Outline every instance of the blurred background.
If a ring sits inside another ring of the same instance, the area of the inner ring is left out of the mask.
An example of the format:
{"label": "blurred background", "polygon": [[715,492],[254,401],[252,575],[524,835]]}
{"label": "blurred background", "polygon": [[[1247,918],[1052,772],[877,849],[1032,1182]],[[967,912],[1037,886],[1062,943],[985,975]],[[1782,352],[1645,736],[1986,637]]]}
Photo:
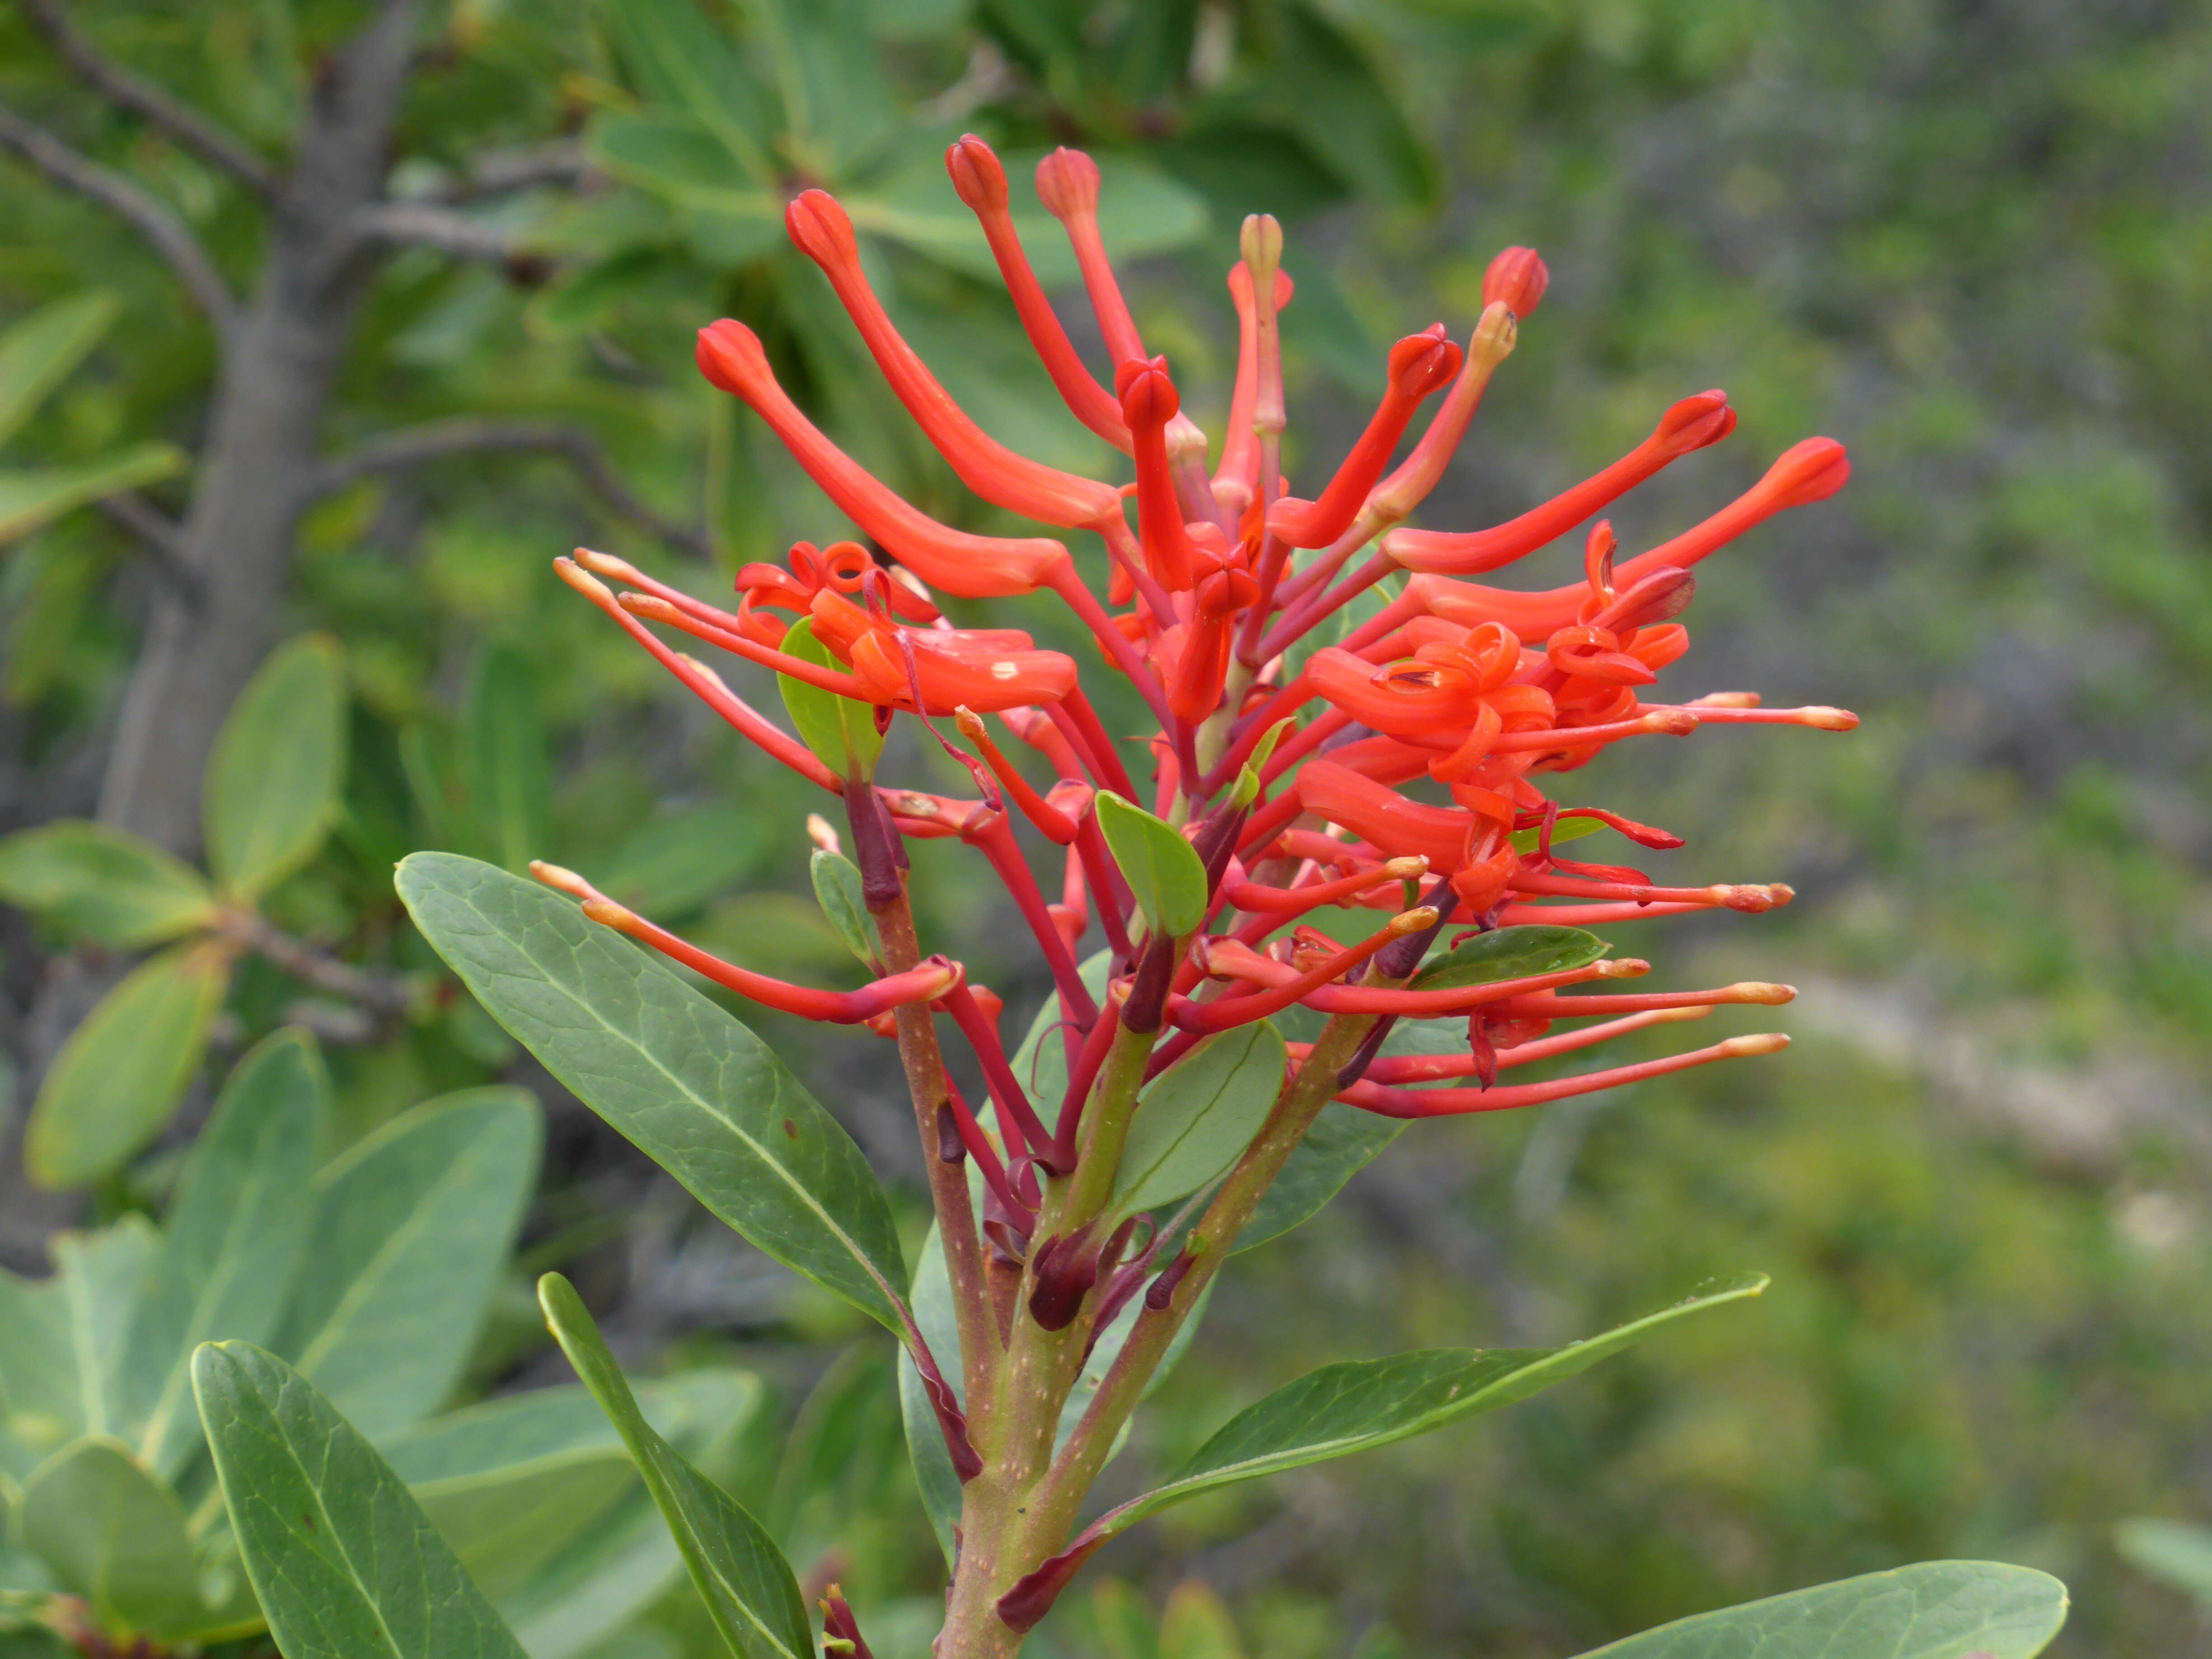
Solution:
{"label": "blurred background", "polygon": [[[2212,1148],[2204,1108],[2212,1042],[2212,11],[2186,0],[836,0],[12,1],[0,40],[0,834],[92,817],[198,862],[207,764],[324,769],[337,805],[311,861],[259,894],[251,918],[170,928],[166,1004],[106,1005],[145,940],[26,903],[0,909],[3,1265],[43,1273],[52,1231],[156,1203],[228,1059],[286,1021],[320,1036],[350,1141],[425,1094],[504,1078],[539,1093],[551,1135],[511,1296],[471,1372],[479,1392],[566,1376],[533,1332],[525,1274],[563,1265],[643,1370],[711,1351],[769,1379],[786,1462],[764,1502],[862,1606],[901,1607],[926,1637],[933,1549],[908,1489],[881,1338],[722,1231],[436,979],[391,895],[392,860],[421,847],[567,863],[749,966],[833,982],[854,969],[806,890],[805,799],[550,575],[549,560],[584,541],[711,596],[739,564],[846,528],[752,419],[693,374],[692,331],[720,314],[756,326],[800,399],[860,458],[941,515],[988,527],[884,389],[817,271],[782,241],[781,202],[808,184],[838,191],[908,337],[988,428],[1043,459],[1107,469],[1035,364],[940,155],[963,130],[990,137],[1015,175],[1055,143],[1091,149],[1138,321],[1217,439],[1236,343],[1222,280],[1247,211],[1285,222],[1293,478],[1325,472],[1366,417],[1388,342],[1439,318],[1464,339],[1493,252],[1533,244],[1553,279],[1423,524],[1465,529],[1508,518],[1627,449],[1674,398],[1725,386],[1742,425],[1612,514],[1629,551],[1703,518],[1808,433],[1844,440],[1856,474],[1840,498],[1766,525],[1707,564],[1674,688],[1856,708],[1856,735],[1726,729],[1602,761],[1587,793],[1690,841],[1648,866],[1663,880],[1791,882],[1789,910],[1638,927],[1660,983],[1790,980],[1790,1052],[1526,1115],[1420,1126],[1307,1227],[1247,1257],[1107,1485],[1132,1491],[1266,1389],[1315,1364],[1421,1346],[1537,1345],[1596,1330],[1740,1268],[1774,1275],[1762,1300],[1679,1329],[1498,1419],[1188,1506],[1099,1558],[1109,1586],[1039,1635],[1064,1654],[1558,1655],[1717,1604],[1935,1555],[2037,1565],[2073,1586],[2066,1655],[2212,1654],[2204,1614],[2115,1548],[2126,1518],[2212,1519]],[[917,1158],[888,1044],[756,1020],[902,1189],[918,1235]],[[144,1122],[59,1194],[27,1178],[24,1127],[70,1034],[98,1007],[113,1016],[62,1083],[137,1091]],[[970,859],[933,843],[915,854],[925,934],[1027,1012],[1042,995]],[[303,757],[217,732],[270,651],[308,635],[286,661],[343,668],[339,745]],[[1060,243],[1024,223],[1079,343],[1097,340]],[[906,745],[884,775],[947,788],[941,757]],[[153,1054],[124,1080],[88,1072],[94,1047]],[[1057,638],[1044,606],[966,607]],[[1530,561],[1531,586],[1579,570],[1566,544]]]}

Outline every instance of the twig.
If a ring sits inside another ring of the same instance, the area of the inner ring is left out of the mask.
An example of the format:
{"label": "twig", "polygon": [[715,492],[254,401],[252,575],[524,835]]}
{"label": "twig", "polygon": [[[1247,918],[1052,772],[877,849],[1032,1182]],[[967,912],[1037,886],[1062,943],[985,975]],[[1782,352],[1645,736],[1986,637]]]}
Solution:
{"label": "twig", "polygon": [[416,1006],[422,991],[418,981],[407,976],[383,974],[357,968],[280,929],[256,914],[240,911],[228,913],[219,926],[223,933],[258,952],[286,973],[318,989],[392,1019],[403,1016]]}
{"label": "twig", "polygon": [[96,504],[106,515],[145,543],[164,579],[174,583],[186,597],[197,602],[203,584],[186,562],[184,552],[185,540],[180,526],[137,492],[126,490],[101,498]]}
{"label": "twig", "polygon": [[234,325],[236,301],[228,286],[199,243],[174,213],[125,177],[90,160],[43,128],[0,104],[0,146],[14,151],[60,185],[107,209],[137,229],[156,248],[218,331],[228,335]]}
{"label": "twig", "polygon": [[279,183],[276,173],[264,159],[198,111],[171,95],[167,91],[105,56],[75,25],[59,0],[22,0],[24,10],[77,74],[112,103],[135,112],[175,140],[231,173],[264,196],[273,196]]}
{"label": "twig", "polygon": [[430,247],[465,260],[509,264],[527,252],[510,232],[447,207],[424,202],[386,201],[364,208],[354,219],[355,228],[366,239],[392,246]]}
{"label": "twig", "polygon": [[453,206],[548,185],[577,185],[593,171],[579,140],[562,139],[538,144],[522,145],[486,152],[468,161],[460,176],[425,195],[422,199]]}
{"label": "twig", "polygon": [[399,471],[457,454],[499,451],[552,454],[565,459],[611,512],[636,524],[667,543],[703,560],[712,554],[705,535],[672,521],[639,499],[620,479],[592,436],[580,428],[552,422],[460,417],[426,424],[368,441],[328,460],[314,478],[311,494],[324,496],[369,475]]}

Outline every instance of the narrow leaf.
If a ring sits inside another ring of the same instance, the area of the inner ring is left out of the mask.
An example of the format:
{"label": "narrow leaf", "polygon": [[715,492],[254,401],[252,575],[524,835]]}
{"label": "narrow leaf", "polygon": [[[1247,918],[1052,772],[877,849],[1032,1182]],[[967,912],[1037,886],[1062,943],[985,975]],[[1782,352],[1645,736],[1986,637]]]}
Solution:
{"label": "narrow leaf", "polygon": [[819,848],[811,854],[811,872],[813,887],[823,912],[844,944],[862,963],[874,971],[884,960],[879,935],[866,903],[860,872],[853,861],[839,854]]}
{"label": "narrow leaf", "polygon": [[1339,1103],[1331,1103],[1316,1118],[1261,1200],[1232,1247],[1237,1252],[1250,1249],[1300,1225],[1326,1206],[1356,1173],[1374,1160],[1404,1132],[1411,1120],[1385,1117]]}
{"label": "narrow leaf", "polygon": [[212,1018],[222,1003],[229,979],[229,952],[221,945],[202,943],[176,946],[138,966],[99,1003],[65,1042],[43,1081],[26,1130],[24,1159],[33,1181],[53,1190],[81,1187],[111,1174],[140,1149],[167,1121],[202,1060]]}
{"label": "narrow leaf", "polygon": [[1583,1659],[2033,1659],[2057,1634],[2068,1615],[2069,1599],[2063,1584],[2045,1574],[2020,1566],[1979,1561],[1936,1561],[1854,1578],[1685,1619],[1595,1650]]}
{"label": "narrow leaf", "polygon": [[185,1166],[147,1292],[126,1344],[124,1376],[132,1393],[126,1417],[139,1459],[173,1480],[201,1442],[190,1393],[191,1356],[200,1342],[215,1339],[264,1342],[277,1328],[299,1267],[313,1211],[312,1179],[324,1125],[327,1083],[313,1041],[303,1032],[288,1030],[267,1039],[239,1061]]}
{"label": "narrow leaf", "polygon": [[542,887],[450,854],[416,854],[401,865],[397,886],[417,926],[489,1012],[561,1081],[679,1180],[714,1213],[769,1255],[843,1297],[901,1334],[904,1328],[895,1287],[907,1277],[888,1200],[857,1146],[748,1029],[629,942],[585,919],[574,904]]}
{"label": "narrow leaf", "polygon": [[1194,930],[1203,921],[1206,907],[1206,888],[1204,867],[1195,850],[1176,828],[1111,792],[1100,792],[1095,798],[1100,829],[1146,919],[1163,935],[1180,938]]}
{"label": "narrow leaf", "polygon": [[548,1274],[539,1281],[539,1297],[550,1327],[583,1382],[616,1425],[671,1530],[720,1632],[740,1659],[813,1659],[811,1626],[791,1570],[766,1534],[743,1508],[682,1457],[646,1422],[622,1373],[573,1287],[557,1274]]}
{"label": "narrow leaf", "polygon": [[23,1543],[46,1562],[64,1589],[86,1597],[100,1623],[108,1628],[168,1637],[195,1630],[206,1620],[210,1611],[203,1601],[182,1504],[173,1490],[131,1459],[127,1449],[107,1438],[81,1439],[42,1465],[26,1484],[21,1500],[19,1525]]}
{"label": "narrow leaf", "polygon": [[[874,708],[787,675],[778,675],[779,689],[799,735],[814,754],[837,776],[872,779],[884,744],[884,734],[877,728]],[[803,618],[788,629],[780,649],[803,660],[842,670],[825,646],[815,637],[811,620]]]}
{"label": "narrow leaf", "polygon": [[1217,1487],[1378,1447],[1516,1402],[1591,1365],[1652,1331],[1688,1315],[1757,1295],[1768,1283],[1764,1275],[1753,1277],[1697,1296],[1596,1337],[1553,1350],[1435,1350],[1326,1366],[1273,1393],[1233,1418],[1211,1437],[1170,1481],[1108,1512],[1084,1536],[1092,1541],[1115,1534],[1142,1518]]}
{"label": "narrow leaf", "polygon": [[163,849],[128,833],[89,822],[61,820],[0,839],[0,899],[33,912],[66,934],[125,950],[161,943],[210,926],[216,917],[216,895],[198,873]]}
{"label": "narrow leaf", "polygon": [[760,815],[728,805],[709,804],[657,816],[639,829],[613,854],[604,873],[591,870],[603,890],[620,902],[661,920],[680,916],[720,896],[757,866],[765,848]]}
{"label": "narrow leaf", "polygon": [[121,1433],[123,1414],[122,1366],[125,1340],[138,1310],[159,1246],[158,1236],[143,1215],[135,1214],[96,1232],[59,1232],[49,1242],[57,1271],[44,1280],[26,1280],[0,1269],[0,1399],[7,1405],[9,1435],[33,1451],[49,1452],[81,1436],[114,1437]]}
{"label": "narrow leaf", "polygon": [[534,1186],[542,1137],[539,1108],[526,1091],[497,1086],[424,1103],[396,1118],[320,1170],[313,1181],[314,1217],[303,1269],[276,1347],[363,1432],[379,1437],[416,1420],[444,1402],[459,1378],[501,1280],[525,1204]]}
{"label": "narrow leaf", "polygon": [[237,1544],[278,1648],[288,1659],[523,1659],[524,1651],[392,1470],[332,1404],[277,1358],[246,1344],[204,1346],[194,1358],[194,1385]]}
{"label": "narrow leaf", "polygon": [[1600,960],[1612,949],[1609,943],[1583,930],[1556,926],[1530,925],[1504,927],[1475,936],[1443,957],[1431,960],[1412,981],[1413,989],[1436,990],[1571,970]]}
{"label": "narrow leaf", "polygon": [[1114,1213],[1125,1215],[1154,1209],[1182,1198],[1227,1171],[1258,1133],[1284,1085],[1285,1054],[1284,1041],[1270,1023],[1261,1021],[1210,1037],[1145,1088],[1130,1127],[1110,1203]]}
{"label": "narrow leaf", "polygon": [[173,477],[186,470],[190,458],[175,446],[159,441],[137,444],[103,458],[72,465],[0,472],[0,544],[21,538],[69,512],[108,496]]}
{"label": "narrow leaf", "polygon": [[466,790],[475,845],[501,866],[521,872],[533,858],[549,854],[548,820],[551,785],[550,744],[535,674],[529,660],[512,647],[494,644],[478,653],[463,702],[460,726],[460,775]]}
{"label": "narrow leaf", "polygon": [[32,414],[84,358],[113,324],[122,309],[118,297],[112,290],[93,289],[50,301],[0,332],[0,445],[11,439]]}
{"label": "narrow leaf", "polygon": [[225,720],[209,763],[206,783],[206,837],[209,864],[221,887],[234,897],[249,902],[313,860],[337,816],[346,769],[346,679],[340,647],[327,635],[310,635],[281,646],[257,672]]}

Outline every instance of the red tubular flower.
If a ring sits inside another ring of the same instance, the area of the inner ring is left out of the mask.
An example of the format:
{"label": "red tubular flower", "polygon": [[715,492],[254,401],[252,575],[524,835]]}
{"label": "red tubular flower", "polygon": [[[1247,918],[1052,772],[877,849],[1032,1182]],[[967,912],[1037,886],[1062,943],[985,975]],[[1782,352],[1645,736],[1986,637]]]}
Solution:
{"label": "red tubular flower", "polygon": [[1682,456],[1725,439],[1735,428],[1735,416],[1723,392],[1715,389],[1680,401],[1671,407],[1648,439],[1615,463],[1531,511],[1492,529],[1459,534],[1401,528],[1385,537],[1382,551],[1396,565],[1416,571],[1466,574],[1498,568],[1544,546]]}
{"label": "red tubular flower", "polygon": [[1349,528],[1420,403],[1459,372],[1462,354],[1447,337],[1440,322],[1424,332],[1401,340],[1390,351],[1386,392],[1369,424],[1320,498],[1306,503],[1285,496],[1268,511],[1267,530],[1295,548],[1319,548],[1329,545]]}
{"label": "red tubular flower", "polygon": [[[1702,523],[1632,559],[1617,560],[1610,525],[1592,527],[1579,583],[1528,592],[1457,580],[1499,568],[1566,535],[1658,471],[1729,435],[1736,416],[1718,391],[1682,399],[1630,453],[1510,522],[1473,532],[1400,528],[1435,489],[1549,281],[1534,250],[1510,247],[1492,261],[1463,351],[1440,324],[1397,343],[1373,417],[1310,501],[1285,495],[1280,310],[1294,292],[1274,219],[1248,217],[1228,281],[1240,342],[1227,428],[1215,468],[1163,359],[1147,356],[1099,235],[1097,167],[1060,149],[1037,167],[1038,197],[1066,229],[1115,373],[1105,384],[1081,362],[1020,246],[1000,161],[972,135],[945,153],[952,187],[975,215],[1043,368],[1079,420],[1133,459],[1133,483],[1085,478],[1016,453],[963,413],[893,325],[862,265],[852,221],[830,196],[804,190],[787,210],[792,238],[822,270],[895,392],[956,473],[982,500],[1049,526],[1093,530],[1107,544],[1109,580],[1095,592],[1058,539],[981,536],[936,521],[860,466],[792,404],[750,329],[726,319],[699,333],[702,372],[755,409],[867,542],[795,543],[788,566],[745,565],[732,611],[605,555],[584,552],[559,572],[738,730],[808,780],[844,795],[851,847],[885,952],[908,965],[853,992],[813,991],[716,960],[550,867],[592,915],[744,995],[793,1012],[915,1039],[941,1013],[972,1042],[1000,1115],[996,1142],[950,1086],[921,1115],[940,1163],[975,1158],[986,1190],[977,1249],[1021,1276],[996,1310],[1070,1330],[1144,1294],[1147,1317],[1182,1307],[1211,1265],[1177,1253],[1163,1270],[1100,1212],[1069,1212],[1113,1119],[1085,1116],[1103,1078],[1121,1085],[1176,1066],[1206,1036],[1300,1007],[1358,1024],[1325,1051],[1352,1056],[1308,1095],[1401,1117],[1508,1109],[1780,1046],[1765,1036],[1536,1085],[1499,1083],[1503,1073],[1727,1006],[1786,1003],[1790,988],[1755,981],[1705,990],[1633,992],[1649,964],[1629,958],[1476,985],[1414,984],[1424,955],[1447,926],[1579,927],[1723,908],[1756,915],[1792,898],[1783,884],[1668,880],[1565,845],[1576,817],[1657,854],[1680,839],[1603,808],[1562,805],[1545,790],[1626,739],[1737,724],[1850,730],[1856,717],[1828,707],[1766,709],[1748,692],[1668,697],[1701,559],[1776,513],[1832,495],[1850,471],[1841,445],[1812,438],[1785,453],[1753,489]],[[999,1000],[912,944],[905,842],[954,837],[982,854],[1044,958],[1069,1079],[1056,1110],[1036,1102],[1000,1042]],[[884,728],[899,714],[955,720],[965,745],[928,728],[975,779],[975,799],[845,780],[654,630],[673,628],[758,668],[869,705]],[[1157,729],[1109,728],[1087,695],[1079,662],[1011,627],[954,627],[931,597],[1001,599],[1046,588],[1065,602],[1154,715]],[[1163,867],[1121,869],[1091,792],[1150,802],[1197,852],[1202,892],[1162,825],[1132,829]],[[1392,1020],[1464,1021],[1466,1045],[1444,1057],[1380,1054]],[[1319,650],[1304,647],[1355,597],[1404,571],[1402,591]],[[1300,923],[1325,905],[1376,910],[1374,931],[1350,947]],[[993,712],[1046,761],[1057,781],[1035,786],[993,736]],[[1139,897],[1200,917],[1157,939],[1139,921]],[[963,1471],[975,1462],[942,1378],[932,1391]],[[1009,1597],[1018,1624],[1047,1606],[1057,1582]],[[1110,966],[1102,997],[1078,966],[1103,945]],[[1393,470],[1419,405],[1435,395],[1433,418]],[[821,651],[786,649],[801,617]],[[1060,880],[1040,887],[1032,833]],[[1315,1051],[1291,1046],[1294,1088]]]}
{"label": "red tubular flower", "polygon": [[1091,304],[1109,354],[1118,368],[1124,362],[1146,361],[1146,353],[1109,261],[1097,222],[1101,177],[1095,161],[1085,153],[1063,147],[1043,158],[1036,168],[1036,183],[1039,201],[1063,226],[1075,255]]}
{"label": "red tubular flower", "polygon": [[977,536],[939,524],[897,496],[841,452],[793,405],[777,383],[757,336],[742,324],[725,319],[700,331],[696,357],[702,373],[715,386],[744,399],[769,424],[813,479],[849,517],[934,588],[963,598],[983,598],[1028,592],[1046,583],[1069,556],[1060,543],[1042,538],[1010,539]]}
{"label": "red tubular flower", "polygon": [[948,149],[945,162],[957,195],[978,218],[1030,343],[1073,414],[1095,433],[1126,453],[1131,450],[1131,440],[1115,400],[1083,366],[1024,252],[1012,222],[1007,179],[999,159],[982,139],[969,133]]}
{"label": "red tubular flower", "polygon": [[986,434],[965,414],[899,335],[866,278],[850,219],[835,198],[821,190],[808,190],[787,208],[786,223],[793,243],[823,270],[888,381],[931,441],[970,489],[1006,510],[1063,527],[1097,528],[1108,520],[1122,522],[1121,497],[1114,487],[1060,471],[1017,454]]}

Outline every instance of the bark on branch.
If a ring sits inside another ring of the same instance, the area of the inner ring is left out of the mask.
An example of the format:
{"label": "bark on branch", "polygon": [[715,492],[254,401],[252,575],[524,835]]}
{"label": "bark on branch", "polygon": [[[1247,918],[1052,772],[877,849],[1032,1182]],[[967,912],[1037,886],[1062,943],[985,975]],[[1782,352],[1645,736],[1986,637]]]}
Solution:
{"label": "bark on branch", "polygon": [[463,173],[447,185],[426,195],[422,199],[452,206],[549,185],[577,185],[592,172],[580,140],[562,138],[544,143],[520,145],[486,152],[469,160]]}
{"label": "bark on branch", "polygon": [[669,520],[634,495],[617,473],[593,438],[581,428],[554,422],[458,417],[428,423],[371,440],[326,460],[313,479],[313,495],[320,498],[370,475],[398,471],[455,455],[497,452],[549,454],[563,459],[609,510],[673,546],[704,560],[712,553],[703,534]]}
{"label": "bark on branch", "polygon": [[79,76],[112,103],[137,113],[171,137],[268,198],[278,186],[278,176],[266,161],[195,108],[173,97],[167,91],[106,57],[76,27],[61,0],[21,0],[26,13]]}
{"label": "bark on branch", "polygon": [[424,202],[386,201],[368,205],[356,216],[355,228],[365,239],[388,246],[430,247],[458,258],[488,263],[511,264],[527,252],[510,232],[446,207]]}
{"label": "bark on branch", "polygon": [[0,104],[0,147],[12,150],[62,186],[102,206],[132,226],[155,246],[218,331],[228,335],[235,325],[237,305],[230,288],[180,217],[125,176],[90,160],[43,128]]}

